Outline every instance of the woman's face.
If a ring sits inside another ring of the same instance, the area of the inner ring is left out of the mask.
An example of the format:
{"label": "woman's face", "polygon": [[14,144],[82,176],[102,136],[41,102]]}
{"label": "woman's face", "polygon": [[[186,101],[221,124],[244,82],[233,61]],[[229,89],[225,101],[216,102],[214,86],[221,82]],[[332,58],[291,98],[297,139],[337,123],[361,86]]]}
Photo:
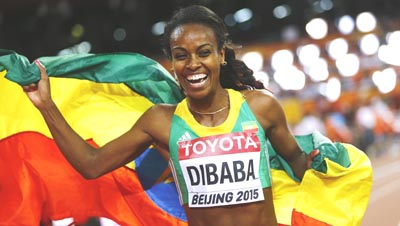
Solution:
{"label": "woman's face", "polygon": [[176,27],[171,34],[170,41],[172,61],[173,68],[178,80],[186,95],[195,98],[201,98],[221,87],[219,80],[220,72],[220,66],[224,59],[224,50],[218,50],[217,41],[213,30],[205,25],[192,23]]}

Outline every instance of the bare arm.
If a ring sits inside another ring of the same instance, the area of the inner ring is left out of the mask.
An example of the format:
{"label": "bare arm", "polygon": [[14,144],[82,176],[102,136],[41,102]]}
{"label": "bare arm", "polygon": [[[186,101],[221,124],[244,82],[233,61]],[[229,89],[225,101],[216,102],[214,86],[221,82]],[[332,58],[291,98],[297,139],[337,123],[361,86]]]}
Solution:
{"label": "bare arm", "polygon": [[288,163],[297,177],[302,179],[306,170],[310,167],[311,161],[314,156],[308,156],[301,150],[296,141],[288,126],[284,112],[281,105],[279,103],[268,91],[254,91],[246,95],[249,103],[258,120],[262,125],[271,144],[278,154],[284,158]]}
{"label": "bare arm", "polygon": [[110,142],[102,147],[97,149],[91,146],[74,131],[67,122],[51,98],[49,79],[44,67],[37,62],[37,64],[41,72],[41,79],[36,87],[30,86],[24,88],[29,98],[42,114],[53,137],[62,153],[75,169],[87,178],[95,178],[104,174],[112,170],[124,165],[139,155],[154,141],[148,130],[150,121],[148,121],[152,114],[158,113],[151,109],[142,116],[129,131],[118,138]]}

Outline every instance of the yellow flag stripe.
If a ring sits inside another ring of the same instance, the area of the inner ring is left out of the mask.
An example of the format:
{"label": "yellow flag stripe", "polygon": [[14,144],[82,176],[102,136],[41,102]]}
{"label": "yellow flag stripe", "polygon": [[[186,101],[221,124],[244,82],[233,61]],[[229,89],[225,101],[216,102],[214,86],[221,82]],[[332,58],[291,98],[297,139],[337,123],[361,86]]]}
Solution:
{"label": "yellow flag stripe", "polygon": [[303,214],[314,218],[332,225],[360,225],[369,201],[370,194],[372,186],[372,170],[370,161],[364,152],[349,144],[343,144],[347,150],[351,161],[350,167],[346,168],[336,163],[326,159],[328,170],[326,174],[313,170],[308,170],[302,181],[301,185],[296,198],[295,209]]}
{"label": "yellow flag stripe", "polygon": [[[85,139],[93,139],[97,144],[102,145],[130,129],[143,112],[153,105],[149,100],[133,91],[123,84],[113,84],[97,83],[84,80],[61,78],[50,78],[52,95],[55,102],[66,119],[77,132]],[[24,131],[34,131],[39,132],[49,137],[52,137],[44,121],[39,112],[28,99],[20,86],[4,78],[5,70],[0,73],[0,101],[2,108],[0,111],[0,123],[3,127],[0,131],[0,139],[2,139],[16,133]]]}

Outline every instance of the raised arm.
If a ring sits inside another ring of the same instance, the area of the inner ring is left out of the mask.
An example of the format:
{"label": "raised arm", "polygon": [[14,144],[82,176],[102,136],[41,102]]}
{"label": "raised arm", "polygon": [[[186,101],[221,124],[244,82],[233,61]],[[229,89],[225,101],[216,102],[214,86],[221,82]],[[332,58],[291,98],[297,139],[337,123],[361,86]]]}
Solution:
{"label": "raised arm", "polygon": [[253,91],[246,95],[247,99],[257,118],[264,128],[265,132],[273,147],[277,152],[281,156],[287,161],[296,176],[300,179],[302,179],[306,170],[310,167],[312,159],[318,152],[313,152],[308,156],[301,150],[296,141],[288,126],[284,112],[281,105],[272,94],[267,91]]}
{"label": "raised arm", "polygon": [[49,78],[43,65],[36,61],[41,73],[41,79],[38,83],[23,87],[24,90],[31,101],[41,113],[54,139],[62,153],[74,168],[86,178],[96,178],[119,167],[124,165],[139,155],[150,145],[155,141],[146,129],[149,128],[151,120],[148,121],[152,114],[154,114],[154,110],[148,110],[137,122],[130,130],[118,138],[97,149],[91,146],[74,131],[67,122],[53,101],[51,95]]}

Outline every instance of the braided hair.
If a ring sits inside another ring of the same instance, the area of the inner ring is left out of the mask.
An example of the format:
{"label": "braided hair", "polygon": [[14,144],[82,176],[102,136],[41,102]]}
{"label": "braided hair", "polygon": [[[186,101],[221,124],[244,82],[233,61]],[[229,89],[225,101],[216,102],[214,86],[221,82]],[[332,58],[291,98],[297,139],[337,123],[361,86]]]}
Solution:
{"label": "braided hair", "polygon": [[225,25],[220,17],[214,12],[204,6],[198,5],[192,5],[178,10],[167,24],[166,24],[162,41],[164,54],[170,59],[172,58],[170,44],[170,38],[171,34],[175,28],[184,24],[193,23],[199,23],[211,28],[216,36],[217,41],[217,45],[219,52],[223,47],[225,50],[225,60],[227,64],[222,66],[221,69],[220,81],[223,88],[230,88],[235,90],[256,89],[263,89],[264,87],[262,83],[254,79],[253,72],[242,60],[236,59],[236,56],[234,46],[228,36],[229,35]]}

